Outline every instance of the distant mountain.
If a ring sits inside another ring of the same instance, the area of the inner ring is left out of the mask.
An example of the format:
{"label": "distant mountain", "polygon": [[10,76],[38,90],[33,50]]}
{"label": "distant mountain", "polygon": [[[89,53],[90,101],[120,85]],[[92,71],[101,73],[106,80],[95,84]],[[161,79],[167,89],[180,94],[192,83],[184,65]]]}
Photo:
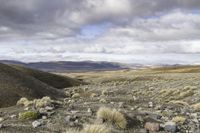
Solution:
{"label": "distant mountain", "polygon": [[48,72],[63,72],[80,71],[96,71],[111,70],[115,70],[128,69],[129,67],[127,65],[118,63],[108,62],[102,62],[84,61],[76,62],[70,61],[66,61],[48,62],[43,62],[25,63],[16,61],[6,60],[1,60],[0,62],[2,63],[9,64],[25,66],[26,67],[40,70]]}

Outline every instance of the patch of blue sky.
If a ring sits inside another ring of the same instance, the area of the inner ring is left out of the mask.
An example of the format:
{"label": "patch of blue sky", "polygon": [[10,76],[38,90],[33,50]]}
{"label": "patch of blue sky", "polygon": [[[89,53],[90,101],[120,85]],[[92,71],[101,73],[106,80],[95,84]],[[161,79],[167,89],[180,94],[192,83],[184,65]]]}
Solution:
{"label": "patch of blue sky", "polygon": [[106,22],[102,22],[104,23],[94,24],[89,24],[82,27],[81,26],[80,34],[76,37],[80,38],[85,39],[94,39],[104,34],[106,30],[110,27],[111,24]]}

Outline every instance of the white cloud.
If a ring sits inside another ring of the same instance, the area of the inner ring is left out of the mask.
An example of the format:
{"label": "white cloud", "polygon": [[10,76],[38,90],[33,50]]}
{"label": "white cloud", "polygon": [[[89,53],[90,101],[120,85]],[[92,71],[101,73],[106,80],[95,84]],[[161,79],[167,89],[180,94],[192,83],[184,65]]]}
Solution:
{"label": "white cloud", "polygon": [[[144,0],[85,0],[46,0],[42,1],[38,0],[23,0],[22,4],[15,0],[0,0],[0,50],[0,58],[30,61],[49,60],[101,60],[114,61],[131,62],[150,63],[154,62],[193,63],[200,61],[200,57],[196,56],[200,53],[200,16],[198,12],[194,12],[200,7],[200,0],[156,0],[152,1]],[[88,38],[81,33],[82,29],[92,26],[96,28],[84,31],[89,34],[96,34],[92,37]],[[171,58],[176,54],[177,59]],[[102,23],[108,25],[101,27]]]}

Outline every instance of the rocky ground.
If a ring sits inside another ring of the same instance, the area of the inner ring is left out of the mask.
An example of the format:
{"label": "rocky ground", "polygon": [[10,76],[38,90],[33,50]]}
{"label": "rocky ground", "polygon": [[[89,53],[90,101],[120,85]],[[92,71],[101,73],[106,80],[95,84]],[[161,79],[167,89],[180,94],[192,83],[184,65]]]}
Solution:
{"label": "rocky ground", "polygon": [[[77,87],[65,88],[66,98],[58,101],[51,101],[50,103],[37,107],[33,104],[27,105],[17,105],[12,107],[0,109],[0,132],[11,133],[15,132],[24,133],[46,132],[47,133],[65,133],[67,129],[75,128],[81,130],[88,124],[104,124],[110,129],[112,133],[144,133],[151,132],[166,133],[170,132],[189,133],[200,133],[200,73],[161,72],[139,70],[139,71],[132,70],[128,71],[92,73],[76,73],[70,75],[77,78],[91,83],[88,85],[82,85]],[[107,107],[111,109],[114,109],[123,114],[127,122],[125,128],[118,126],[114,123],[106,124],[105,121],[98,119],[96,112],[102,107]],[[37,117],[29,118],[21,118],[23,112],[32,112],[37,114]]]}

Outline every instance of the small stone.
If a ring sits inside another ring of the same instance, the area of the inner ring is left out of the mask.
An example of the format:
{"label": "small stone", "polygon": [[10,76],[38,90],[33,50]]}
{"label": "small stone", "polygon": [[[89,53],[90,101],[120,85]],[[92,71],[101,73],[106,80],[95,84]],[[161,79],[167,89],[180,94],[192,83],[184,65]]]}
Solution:
{"label": "small stone", "polygon": [[54,110],[54,107],[47,106],[46,105],[45,110],[50,111]]}
{"label": "small stone", "polygon": [[69,125],[69,126],[74,127],[75,125],[75,123],[74,122],[70,122]]}
{"label": "small stone", "polygon": [[71,116],[67,116],[64,118],[66,123],[69,123],[71,120]]}
{"label": "small stone", "polygon": [[79,112],[77,111],[73,111],[72,109],[71,113],[73,114],[77,114]]}
{"label": "small stone", "polygon": [[47,116],[42,116],[42,119],[45,120],[47,119]]}
{"label": "small stone", "polygon": [[160,127],[159,123],[146,122],[145,125],[145,129],[148,129],[146,130],[155,132],[160,130]]}
{"label": "small stone", "polygon": [[11,115],[10,118],[12,118],[12,119],[17,117],[17,115]]}
{"label": "small stone", "polygon": [[77,119],[73,122],[77,124],[79,123],[79,120]]}
{"label": "small stone", "polygon": [[165,131],[169,132],[174,133],[176,132],[177,126],[175,122],[169,121],[170,122],[166,122],[164,126]]}
{"label": "small stone", "polygon": [[87,112],[90,113],[92,112],[91,108],[88,108]]}
{"label": "small stone", "polygon": [[56,113],[55,112],[55,111],[51,112],[47,112],[47,116],[51,116]]}
{"label": "small stone", "polygon": [[25,111],[28,111],[29,109],[29,107],[24,108]]}
{"label": "small stone", "polygon": [[137,97],[135,96],[133,96],[133,101],[136,101],[137,99]]}
{"label": "small stone", "polygon": [[124,108],[124,102],[119,102],[119,108]]}
{"label": "small stone", "polygon": [[148,105],[149,108],[153,108],[153,102],[149,102]]}
{"label": "small stone", "polygon": [[42,125],[43,124],[39,121],[36,121],[32,122],[33,129],[34,128],[36,128]]}
{"label": "small stone", "polygon": [[4,121],[4,118],[0,117],[0,122]]}
{"label": "small stone", "polygon": [[0,124],[0,129],[4,127],[3,124]]}

